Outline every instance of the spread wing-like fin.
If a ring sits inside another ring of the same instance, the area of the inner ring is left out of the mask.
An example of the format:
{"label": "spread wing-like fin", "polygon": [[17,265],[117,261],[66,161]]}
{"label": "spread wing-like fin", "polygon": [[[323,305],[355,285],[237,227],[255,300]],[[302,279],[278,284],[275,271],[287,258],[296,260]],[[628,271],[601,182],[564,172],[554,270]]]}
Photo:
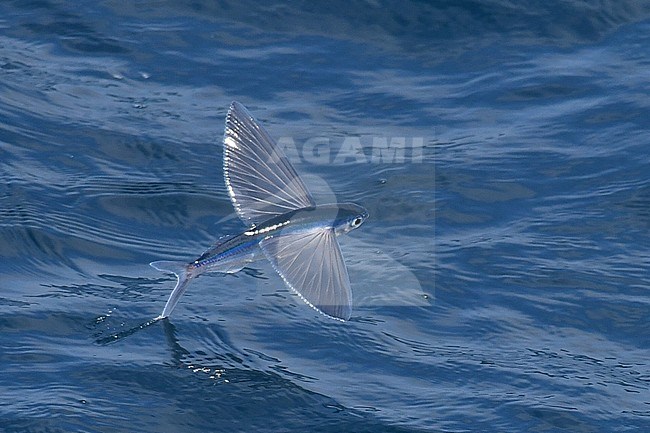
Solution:
{"label": "spread wing-like fin", "polygon": [[289,287],[302,297],[304,301],[318,311],[335,319],[346,320],[350,318],[352,308],[351,291],[348,273],[334,231],[330,229],[321,229],[313,231],[281,234],[261,240],[260,245],[263,251],[275,269]]}
{"label": "spread wing-like fin", "polygon": [[315,205],[314,199],[282,150],[278,148],[275,142],[268,133],[251,115],[242,104],[235,101],[231,104],[226,120],[224,139],[224,173],[226,186],[235,209],[241,220],[249,226],[256,225],[285,212]]}

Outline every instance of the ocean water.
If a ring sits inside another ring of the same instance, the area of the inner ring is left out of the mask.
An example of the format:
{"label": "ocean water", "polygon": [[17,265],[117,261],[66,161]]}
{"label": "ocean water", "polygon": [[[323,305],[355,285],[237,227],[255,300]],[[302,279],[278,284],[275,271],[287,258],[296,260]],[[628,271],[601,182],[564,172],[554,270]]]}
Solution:
{"label": "ocean water", "polygon": [[[410,1],[372,0],[355,2],[145,1],[134,2],[41,0],[0,2],[0,432],[497,432],[551,431],[592,432],[650,431],[650,4],[636,1]],[[319,200],[353,201],[369,208],[370,218],[361,228],[340,239],[352,283],[355,304],[352,319],[344,324],[323,318],[290,293],[267,263],[257,262],[236,275],[201,277],[194,282],[169,320],[149,323],[162,309],[175,280],[147,266],[153,260],[191,260],[221,237],[245,229],[235,216],[223,182],[221,141],[225,114],[232,99],[244,103],[278,140]]]}

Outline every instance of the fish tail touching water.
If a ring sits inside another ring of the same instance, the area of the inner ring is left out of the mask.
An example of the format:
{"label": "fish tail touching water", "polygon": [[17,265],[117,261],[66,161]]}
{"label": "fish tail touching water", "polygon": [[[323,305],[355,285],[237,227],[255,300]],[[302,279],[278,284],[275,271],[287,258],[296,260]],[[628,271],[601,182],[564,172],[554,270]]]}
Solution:
{"label": "fish tail touching water", "polygon": [[176,261],[155,261],[150,263],[150,266],[160,271],[164,272],[173,273],[177,279],[177,283],[169,297],[167,302],[162,312],[155,320],[162,319],[169,316],[188,286],[194,276],[188,272],[188,267],[187,263]]}

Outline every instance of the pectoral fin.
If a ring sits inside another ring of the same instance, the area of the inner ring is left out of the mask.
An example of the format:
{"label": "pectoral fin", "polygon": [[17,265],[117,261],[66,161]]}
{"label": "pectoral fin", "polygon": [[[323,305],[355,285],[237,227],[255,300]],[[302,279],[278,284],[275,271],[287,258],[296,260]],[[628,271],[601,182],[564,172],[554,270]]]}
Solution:
{"label": "pectoral fin", "polygon": [[260,242],[261,248],[275,269],[289,287],[294,291],[309,305],[318,311],[332,318],[344,321],[350,318],[352,307],[350,283],[347,271],[334,231],[330,229],[321,229],[308,232],[285,233],[266,238]]}

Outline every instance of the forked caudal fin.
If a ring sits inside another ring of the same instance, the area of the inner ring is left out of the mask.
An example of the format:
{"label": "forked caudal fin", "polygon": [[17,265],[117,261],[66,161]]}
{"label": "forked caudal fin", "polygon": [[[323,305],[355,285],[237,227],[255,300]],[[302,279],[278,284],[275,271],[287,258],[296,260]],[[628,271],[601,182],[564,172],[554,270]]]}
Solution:
{"label": "forked caudal fin", "polygon": [[169,316],[183,294],[186,290],[188,285],[192,278],[193,277],[187,273],[187,264],[183,262],[171,261],[155,261],[150,263],[150,266],[160,271],[164,272],[173,273],[177,278],[177,282],[161,314],[155,319],[161,319]]}

